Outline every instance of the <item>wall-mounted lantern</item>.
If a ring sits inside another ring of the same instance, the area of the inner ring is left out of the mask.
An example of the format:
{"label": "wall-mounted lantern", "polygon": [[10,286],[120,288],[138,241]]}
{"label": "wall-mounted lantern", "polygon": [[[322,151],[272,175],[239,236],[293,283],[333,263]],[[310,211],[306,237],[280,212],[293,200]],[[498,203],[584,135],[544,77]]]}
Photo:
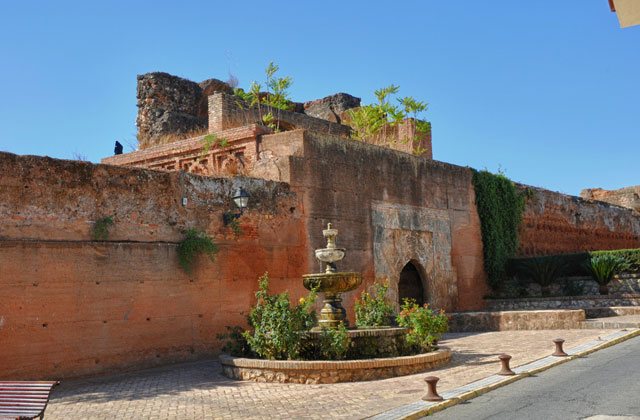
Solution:
{"label": "wall-mounted lantern", "polygon": [[239,212],[225,212],[223,215],[223,221],[225,226],[237,219],[242,215],[245,208],[247,207],[250,195],[247,191],[242,188],[238,188],[235,192],[232,198],[236,206],[239,210]]}

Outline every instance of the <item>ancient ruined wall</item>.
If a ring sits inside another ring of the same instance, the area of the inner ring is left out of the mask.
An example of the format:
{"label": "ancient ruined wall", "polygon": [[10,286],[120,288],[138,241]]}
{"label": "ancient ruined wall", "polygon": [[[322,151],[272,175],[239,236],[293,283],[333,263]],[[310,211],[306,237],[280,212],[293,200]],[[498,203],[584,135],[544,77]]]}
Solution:
{"label": "ancient ruined wall", "polygon": [[360,105],[361,99],[345,93],[338,93],[324,98],[311,101],[304,103],[304,113],[311,116],[333,122],[342,123],[344,118],[344,114],[347,110],[361,106]]}
{"label": "ancient ruined wall", "polygon": [[232,92],[231,88],[223,82],[215,79],[209,79],[199,84],[167,73],[155,72],[137,76],[137,96],[138,114],[136,123],[138,128],[138,141],[141,149],[171,140],[169,136],[180,135],[201,131],[206,131],[208,116],[207,97],[217,91]]}
{"label": "ancient ruined wall", "polygon": [[[209,96],[218,93],[229,94],[229,99],[235,106],[240,100],[233,95],[233,89],[226,83],[217,79],[208,79],[199,83],[162,72],[153,72],[137,76],[137,97],[138,113],[136,122],[138,129],[137,136],[141,150],[155,145],[164,144],[206,132],[209,125]],[[340,127],[342,115],[348,109],[359,106],[360,99],[344,93],[340,93],[305,103],[294,103],[294,112],[288,112],[282,117],[292,121],[297,128],[306,128],[348,135],[349,131],[348,127]],[[238,118],[225,119],[225,123],[218,123],[214,117],[210,132],[246,125],[260,120],[257,113],[245,112],[241,114],[233,112],[231,116]],[[333,125],[312,121],[315,119],[333,123]],[[312,117],[310,120],[305,119],[306,115]],[[232,125],[228,121],[236,121]]]}
{"label": "ancient ruined wall", "polygon": [[264,105],[252,107],[240,100],[235,96],[219,92],[209,96],[209,132],[214,132],[261,122],[261,116],[271,113],[276,120],[280,121],[281,128],[285,130],[296,129],[306,129],[311,131],[348,137],[351,130],[348,126],[296,112],[281,110]]}
{"label": "ancient ruined wall", "polygon": [[176,171],[181,170],[199,175],[216,176],[227,176],[246,175],[258,160],[257,146],[261,133],[273,133],[269,128],[261,125],[252,125],[229,129],[218,133],[207,140],[207,136],[200,136],[167,144],[151,146],[143,150],[102,158],[101,163],[113,165],[146,168],[167,171]]}
{"label": "ancient ruined wall", "polygon": [[[65,377],[215,355],[221,346],[215,335],[225,331],[225,325],[243,325],[256,288],[258,276],[268,270],[274,291],[289,290],[294,300],[305,294],[300,279],[309,263],[302,205],[286,184],[245,178],[223,179],[204,178],[183,173],[168,173],[2,153],[0,159],[0,340],[0,379],[37,379]],[[200,257],[192,275],[186,275],[178,264],[176,245],[188,226],[206,230],[220,248],[214,262]],[[241,185],[251,193],[249,207],[239,220],[242,232],[238,237],[222,221],[223,211],[234,210],[230,192]],[[90,233],[93,222],[107,215],[113,216],[114,222],[108,241],[92,242]]]}
{"label": "ancient ruined wall", "polygon": [[581,191],[580,196],[585,199],[601,201],[635,210],[636,212],[640,212],[640,186],[632,186],[614,190],[606,190],[598,188],[592,189],[586,189]]}
{"label": "ancient ruined wall", "polygon": [[537,188],[527,187],[531,193],[526,205],[520,235],[520,255],[527,256],[567,253],[582,251],[633,248],[640,248],[640,217],[630,209],[623,208],[597,201],[590,201],[575,197]]}
{"label": "ancient ruined wall", "polygon": [[[287,181],[302,198],[306,216],[310,246],[316,248],[323,245],[322,228],[330,221],[339,230],[338,245],[347,248],[347,255],[338,268],[363,272],[366,283],[361,290],[377,279],[390,281],[390,298],[397,300],[399,274],[406,263],[413,262],[421,272],[428,301],[436,306],[449,309],[469,309],[481,307],[485,289],[479,221],[474,204],[474,196],[469,169],[421,158],[360,142],[300,131],[263,136],[260,153],[265,159],[257,169],[260,176]],[[345,296],[346,307],[351,308],[354,299],[360,291]]]}

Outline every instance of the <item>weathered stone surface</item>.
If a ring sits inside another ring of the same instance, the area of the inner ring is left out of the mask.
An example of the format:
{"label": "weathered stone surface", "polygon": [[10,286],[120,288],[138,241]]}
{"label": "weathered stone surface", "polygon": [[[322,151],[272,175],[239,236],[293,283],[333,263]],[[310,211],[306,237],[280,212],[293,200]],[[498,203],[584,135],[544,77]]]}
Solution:
{"label": "weathered stone surface", "polygon": [[632,209],[637,212],[640,212],[640,186],[632,186],[614,190],[606,190],[599,188],[581,190],[580,196],[585,199],[601,201],[628,208]]}
{"label": "weathered stone surface", "polygon": [[202,95],[202,88],[196,83],[167,73],[157,72],[137,76],[137,95],[138,114],[136,122],[138,129],[138,137],[140,148],[144,148],[154,144],[163,136],[171,134],[182,134],[205,128],[208,120],[198,116],[198,104]]}
{"label": "weathered stone surface", "polygon": [[304,113],[311,116],[327,120],[333,122],[338,123],[342,122],[341,117],[342,113],[349,109],[359,107],[360,105],[361,99],[345,93],[338,93],[333,95],[304,103]]}
{"label": "weathered stone surface", "polygon": [[533,187],[520,186],[529,190],[519,236],[520,247],[518,252],[519,256],[532,256],[598,250],[634,248],[640,247],[640,217],[634,211],[598,201],[593,201]]}
{"label": "weathered stone surface", "polygon": [[232,88],[226,83],[216,79],[210,79],[198,83],[166,73],[156,72],[138,76],[137,96],[138,100],[138,115],[137,120],[139,145],[141,149],[154,145],[164,143],[163,139],[167,138],[171,141],[178,136],[206,130],[208,122],[208,96],[216,92],[233,93]]}

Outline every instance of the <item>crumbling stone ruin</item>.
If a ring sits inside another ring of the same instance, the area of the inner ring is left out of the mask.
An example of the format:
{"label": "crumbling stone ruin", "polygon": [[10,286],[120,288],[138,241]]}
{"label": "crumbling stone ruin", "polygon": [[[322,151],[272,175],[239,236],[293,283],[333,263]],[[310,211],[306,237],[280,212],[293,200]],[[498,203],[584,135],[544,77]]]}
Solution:
{"label": "crumbling stone ruin", "polygon": [[[231,86],[219,79],[209,79],[199,83],[161,72],[138,75],[137,99],[138,111],[137,119],[139,151],[102,159],[104,163],[172,171],[181,170],[203,175],[223,175],[251,174],[262,157],[268,161],[271,151],[263,150],[260,137],[274,132],[263,123],[262,117],[270,112],[274,117],[279,132],[301,129],[346,138],[351,137],[352,130],[348,123],[346,111],[359,107],[361,99],[345,93],[339,93],[304,103],[292,103],[292,111],[271,108],[266,105],[252,106],[235,95]],[[408,120],[387,130],[388,138],[372,138],[368,142],[412,154],[419,149],[419,156],[432,159],[431,132],[418,134],[413,120]],[[396,141],[401,138],[415,139],[411,141]]]}
{"label": "crumbling stone ruin", "polygon": [[623,207],[629,208],[637,212],[640,212],[640,186],[632,186],[614,190],[606,190],[599,188],[581,190],[580,197],[585,199],[596,200],[605,202]]}
{"label": "crumbling stone ruin", "polygon": [[138,139],[140,149],[144,149],[153,145],[166,143],[182,135],[206,131],[208,119],[207,96],[217,92],[233,93],[231,87],[218,79],[209,79],[199,83],[161,72],[155,72],[137,76],[137,95],[138,114],[136,122],[138,129]]}
{"label": "crumbling stone ruin", "polygon": [[[193,135],[206,133],[208,126],[208,97],[219,91],[233,96],[233,88],[219,79],[208,79],[199,83],[162,72],[153,72],[138,76],[137,93],[138,117],[137,115],[138,137],[140,149],[144,149],[154,145],[163,144]],[[338,93],[324,98],[304,103],[294,103],[294,112],[307,115],[340,124],[346,110],[360,106],[360,99],[345,93]]]}

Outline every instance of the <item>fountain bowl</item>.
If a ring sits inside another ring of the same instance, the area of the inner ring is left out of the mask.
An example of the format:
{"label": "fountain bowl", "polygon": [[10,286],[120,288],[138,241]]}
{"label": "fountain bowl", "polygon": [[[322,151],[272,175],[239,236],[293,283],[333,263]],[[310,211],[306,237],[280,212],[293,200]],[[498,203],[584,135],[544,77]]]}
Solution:
{"label": "fountain bowl", "polygon": [[337,248],[324,248],[320,249],[315,249],[315,257],[319,260],[326,263],[331,263],[342,260],[345,255],[345,249]]}
{"label": "fountain bowl", "polygon": [[315,288],[318,292],[332,294],[342,293],[354,290],[362,283],[362,277],[360,273],[356,272],[335,272],[333,273],[319,273],[303,275],[303,284],[306,289],[311,290]]}

